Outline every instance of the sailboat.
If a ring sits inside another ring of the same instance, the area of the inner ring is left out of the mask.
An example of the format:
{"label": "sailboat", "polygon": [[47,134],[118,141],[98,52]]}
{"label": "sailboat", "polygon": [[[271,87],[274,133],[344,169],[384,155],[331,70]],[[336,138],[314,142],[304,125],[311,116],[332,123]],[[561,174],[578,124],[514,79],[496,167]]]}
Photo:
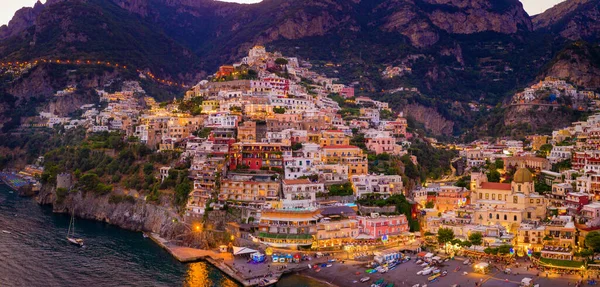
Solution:
{"label": "sailboat", "polygon": [[84,243],[83,239],[77,238],[75,236],[74,216],[74,212],[73,210],[72,214],[69,227],[68,232],[66,239],[71,243],[78,246],[83,247]]}

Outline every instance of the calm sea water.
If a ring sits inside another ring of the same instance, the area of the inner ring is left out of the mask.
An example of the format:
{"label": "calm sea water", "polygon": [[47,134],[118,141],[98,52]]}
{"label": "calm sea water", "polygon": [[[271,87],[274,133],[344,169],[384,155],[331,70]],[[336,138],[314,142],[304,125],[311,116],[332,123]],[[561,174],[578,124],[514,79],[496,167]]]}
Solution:
{"label": "calm sea water", "polygon": [[[0,231],[0,286],[126,286],[241,286],[209,264],[204,262],[181,264],[150,240],[142,237],[141,233],[131,232],[100,222],[76,219],[76,233],[85,240],[86,248],[81,248],[68,244],[65,239],[70,219],[68,215],[52,213],[51,208],[40,206],[31,198],[20,198],[5,185],[0,184],[0,230],[8,230],[9,234]],[[323,286],[319,282],[293,275],[282,278],[278,287],[312,286]]]}

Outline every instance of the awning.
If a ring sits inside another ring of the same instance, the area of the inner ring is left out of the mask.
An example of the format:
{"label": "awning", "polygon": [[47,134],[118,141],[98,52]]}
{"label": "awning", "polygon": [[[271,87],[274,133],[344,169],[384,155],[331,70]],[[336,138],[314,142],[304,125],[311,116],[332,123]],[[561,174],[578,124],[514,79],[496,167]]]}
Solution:
{"label": "awning", "polygon": [[249,254],[257,252],[257,250],[255,250],[245,247],[235,247],[234,245],[233,250],[233,255],[238,255]]}

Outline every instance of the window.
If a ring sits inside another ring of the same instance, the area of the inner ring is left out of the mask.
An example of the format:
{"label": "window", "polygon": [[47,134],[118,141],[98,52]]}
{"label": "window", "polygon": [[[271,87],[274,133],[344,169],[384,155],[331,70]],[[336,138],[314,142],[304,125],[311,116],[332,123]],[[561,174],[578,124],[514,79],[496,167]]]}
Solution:
{"label": "window", "polygon": [[534,200],[532,199],[530,199],[530,203],[533,204],[534,202]]}
{"label": "window", "polygon": [[486,192],[485,197],[486,200],[489,199],[489,194],[487,193]]}
{"label": "window", "polygon": [[479,193],[479,199],[482,199],[483,195],[482,193]]}
{"label": "window", "polygon": [[518,203],[518,198],[519,197],[515,196],[513,198],[513,203],[516,203],[514,204]]}
{"label": "window", "polygon": [[517,216],[515,214],[514,218],[514,221],[517,221]]}
{"label": "window", "polygon": [[527,218],[530,219],[531,219],[531,212],[527,212]]}
{"label": "window", "polygon": [[541,203],[540,202],[540,199],[537,199],[537,204]]}
{"label": "window", "polygon": [[499,214],[496,214],[496,219],[499,220]]}
{"label": "window", "polygon": [[507,215],[505,213],[504,217],[504,220],[507,220]]}
{"label": "window", "polygon": [[495,194],[492,194],[492,200],[495,200],[496,196],[495,198]]}
{"label": "window", "polygon": [[492,213],[489,213],[489,218],[492,219]]}
{"label": "window", "polygon": [[518,192],[521,192],[521,185],[520,184],[516,187],[518,187]]}

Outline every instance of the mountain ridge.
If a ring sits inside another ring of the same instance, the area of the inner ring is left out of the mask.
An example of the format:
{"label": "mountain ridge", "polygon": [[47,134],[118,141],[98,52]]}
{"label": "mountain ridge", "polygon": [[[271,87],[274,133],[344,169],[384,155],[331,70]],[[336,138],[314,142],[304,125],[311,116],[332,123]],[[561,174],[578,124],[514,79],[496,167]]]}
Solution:
{"label": "mountain ridge", "polygon": [[[14,24],[2,28],[0,35],[11,35],[0,41],[0,58],[8,60],[25,60],[42,57],[68,57],[72,60],[95,57],[117,62],[179,82],[192,84],[212,73],[220,65],[236,61],[245,55],[248,49],[257,44],[311,61],[317,70],[347,83],[356,83],[357,93],[402,102],[404,106],[416,103],[435,108],[446,119],[454,122],[455,133],[471,126],[476,116],[461,106],[473,101],[493,106],[503,101],[517,89],[524,87],[537,79],[546,71],[553,71],[548,65],[559,63],[552,60],[572,40],[562,35],[555,24],[541,25],[543,18],[549,23],[559,23],[560,10],[566,20],[583,11],[580,7],[550,11],[530,18],[518,0],[376,0],[369,1],[323,0],[292,1],[286,0],[269,0],[250,5],[204,0],[50,0],[49,2],[16,14]],[[399,78],[385,79],[380,75],[385,66],[408,64],[412,67],[412,73]],[[415,96],[393,95],[384,92],[400,87],[415,87],[422,92]],[[133,77],[137,75],[103,73],[109,77]],[[342,68],[326,68],[328,61]],[[14,87],[8,87],[8,92],[15,93]],[[600,0],[585,0],[596,3]]]}

